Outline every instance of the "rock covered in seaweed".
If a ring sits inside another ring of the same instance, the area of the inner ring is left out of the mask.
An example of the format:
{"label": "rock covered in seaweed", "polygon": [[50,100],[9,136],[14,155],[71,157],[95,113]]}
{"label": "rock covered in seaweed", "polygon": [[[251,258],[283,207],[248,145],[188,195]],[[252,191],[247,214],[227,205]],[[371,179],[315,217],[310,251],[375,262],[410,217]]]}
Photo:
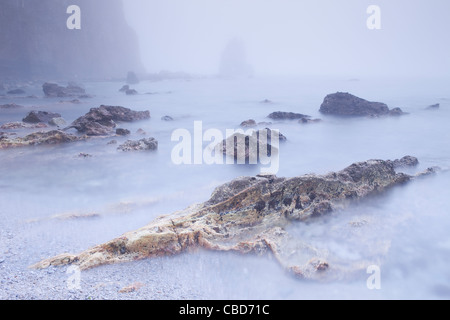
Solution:
{"label": "rock covered in seaweed", "polygon": [[413,176],[395,172],[393,161],[371,160],[353,164],[341,171],[322,175],[311,174],[292,178],[278,178],[274,176],[240,177],[219,187],[213,193],[210,199],[202,204],[194,205],[180,212],[160,217],[141,229],[127,233],[106,243],[98,245],[77,255],[63,254],[37,263],[32,268],[44,268],[72,264],[78,265],[83,270],[107,264],[118,263],[153,257],[169,256],[199,249],[240,252],[244,254],[271,255],[287,270],[296,276],[308,279],[332,279],[343,273],[360,272],[367,267],[358,262],[353,264],[336,258],[330,261],[315,247],[289,234],[288,227],[295,223],[300,224],[306,221],[312,223],[323,215],[329,214],[347,206],[352,202],[389,189],[412,180]]}

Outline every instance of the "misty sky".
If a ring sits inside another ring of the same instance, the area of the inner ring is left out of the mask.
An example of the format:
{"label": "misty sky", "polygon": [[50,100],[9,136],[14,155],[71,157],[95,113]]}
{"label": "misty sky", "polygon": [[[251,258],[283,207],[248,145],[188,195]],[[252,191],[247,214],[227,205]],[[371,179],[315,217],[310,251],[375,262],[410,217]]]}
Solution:
{"label": "misty sky", "polygon": [[[450,74],[450,0],[247,0],[123,0],[128,20],[139,36],[143,62],[148,72],[157,72],[161,70],[180,71],[205,74],[214,74],[218,72],[221,53],[230,39],[239,38],[245,44],[248,60],[257,74],[318,75],[339,75],[353,77],[372,75],[395,75],[446,76]],[[369,16],[366,12],[369,5],[378,5],[381,9],[381,30],[369,30],[365,24]]]}

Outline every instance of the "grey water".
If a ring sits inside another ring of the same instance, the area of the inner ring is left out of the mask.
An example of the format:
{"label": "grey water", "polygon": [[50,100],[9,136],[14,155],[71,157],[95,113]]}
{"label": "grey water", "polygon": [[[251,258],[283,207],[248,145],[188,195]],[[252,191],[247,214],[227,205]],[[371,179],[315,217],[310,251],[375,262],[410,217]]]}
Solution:
{"label": "grey water", "polygon": [[[244,165],[174,165],[170,154],[176,142],[171,141],[171,133],[180,127],[193,132],[194,121],[202,121],[204,130],[214,128],[222,131],[237,128],[243,120],[271,121],[271,128],[278,130],[289,139],[280,146],[280,164],[278,177],[292,177],[310,173],[322,174],[342,169],[355,162],[371,159],[397,159],[407,155],[417,156],[420,166],[407,172],[414,173],[436,165],[447,170],[450,166],[450,133],[447,126],[450,115],[450,93],[447,79],[385,79],[381,78],[357,79],[310,77],[259,77],[236,79],[206,77],[187,80],[144,81],[133,87],[141,94],[129,97],[120,92],[121,82],[96,82],[84,83],[87,93],[95,96],[79,104],[61,103],[60,99],[45,99],[39,86],[27,88],[36,98],[1,98],[0,104],[12,102],[26,106],[22,109],[0,111],[0,124],[21,120],[31,109],[59,112],[69,123],[93,108],[102,105],[118,105],[137,110],[150,110],[151,120],[118,125],[132,131],[131,137],[98,138],[60,146],[41,146],[0,151],[0,258],[12,273],[27,270],[28,266],[42,259],[65,252],[77,253],[143,226],[162,214],[168,214],[207,200],[214,188],[239,176],[252,176],[260,173],[261,167]],[[370,274],[363,272],[354,279],[325,283],[316,283],[300,281],[289,276],[270,259],[217,253],[203,252],[171,258],[101,268],[89,272],[96,274],[113,269],[127,273],[136,272],[136,277],[154,263],[174,275],[179,286],[192,289],[198,298],[229,299],[297,299],[334,298],[355,299],[450,298],[450,223],[448,200],[450,183],[449,174],[445,171],[390,191],[381,197],[362,202],[317,223],[293,225],[290,231],[297,237],[350,262],[373,260],[381,268],[381,290],[370,290],[365,283]],[[346,119],[322,116],[318,110],[325,96],[338,91],[348,92],[368,100],[384,102],[391,108],[398,107],[410,114],[399,117]],[[108,144],[113,138],[120,143],[128,139],[140,139],[137,129],[142,129],[159,141],[158,151],[146,153],[124,153],[117,151],[117,145]],[[306,114],[324,121],[303,126],[295,121],[274,122],[266,116],[275,111],[288,111]],[[348,223],[362,220],[370,222],[358,232],[348,232]],[[97,215],[92,218],[66,220],[57,218],[72,213]],[[427,106],[440,103],[440,110],[426,110]],[[168,122],[160,120],[166,114],[175,120]],[[387,249],[387,254],[379,256],[379,246]],[[80,152],[90,154],[89,158],[79,157]],[[260,103],[267,98],[273,103]]]}

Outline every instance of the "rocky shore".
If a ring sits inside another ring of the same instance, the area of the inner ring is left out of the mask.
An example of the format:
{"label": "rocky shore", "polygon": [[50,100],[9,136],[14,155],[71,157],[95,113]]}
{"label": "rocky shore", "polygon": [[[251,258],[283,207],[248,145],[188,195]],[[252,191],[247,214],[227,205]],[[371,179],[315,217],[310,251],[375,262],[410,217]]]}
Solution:
{"label": "rocky shore", "polygon": [[[362,263],[352,264],[334,259],[332,264],[304,239],[297,239],[289,234],[288,227],[293,224],[313,223],[332,213],[338,214],[339,210],[347,207],[356,201],[385,192],[394,187],[414,180],[415,176],[396,172],[394,167],[416,165],[418,160],[410,156],[394,161],[372,160],[353,164],[341,171],[322,175],[306,175],[293,178],[279,178],[275,176],[262,176],[238,178],[217,188],[206,202],[192,206],[180,212],[160,217],[141,229],[124,234],[120,237],[94,247],[79,254],[63,254],[37,263],[31,268],[38,269],[67,265],[77,265],[83,270],[103,265],[120,263],[150,258],[175,255],[200,249],[237,252],[244,254],[271,255],[289,272],[302,279],[326,280],[345,277],[366,267]],[[423,174],[432,174],[436,170],[430,169]]]}

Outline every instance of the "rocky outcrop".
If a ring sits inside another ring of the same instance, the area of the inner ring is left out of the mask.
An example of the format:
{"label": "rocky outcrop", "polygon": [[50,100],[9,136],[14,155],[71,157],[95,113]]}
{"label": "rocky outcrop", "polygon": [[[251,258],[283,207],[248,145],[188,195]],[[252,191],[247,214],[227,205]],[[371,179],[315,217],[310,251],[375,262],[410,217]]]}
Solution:
{"label": "rocky outcrop", "polygon": [[74,135],[68,134],[63,131],[57,130],[46,132],[41,132],[33,133],[24,137],[17,137],[12,139],[8,137],[2,137],[0,140],[0,149],[14,148],[27,146],[46,145],[53,145],[72,142],[78,141],[86,139],[86,137],[79,137]]}
{"label": "rocky outcrop", "polygon": [[57,113],[53,113],[44,111],[31,111],[22,121],[25,123],[29,123],[33,124],[38,123],[49,123],[52,119],[57,118],[61,118],[61,115]]}
{"label": "rocky outcrop", "polygon": [[391,111],[386,104],[378,102],[370,102],[368,101],[347,93],[338,92],[338,93],[328,95],[324,100],[323,104],[321,105],[320,112],[327,115],[346,116],[352,117],[369,116],[377,116],[396,115],[403,114],[400,108],[396,108]]}
{"label": "rocky outcrop", "polygon": [[[268,157],[279,152],[278,148],[272,145],[272,133],[276,132],[279,142],[287,140],[285,136],[280,133],[267,128],[262,130],[252,131],[252,135],[248,135],[240,133],[236,133],[230,136],[217,146],[221,149],[222,153],[226,156],[232,158],[236,161],[248,163],[252,158],[257,161],[265,148]],[[234,146],[231,149],[230,146]],[[264,136],[265,140],[262,139]]]}
{"label": "rocky outcrop", "polygon": [[74,84],[69,83],[68,87],[63,87],[53,83],[45,83],[43,86],[43,90],[46,97],[82,97],[86,96],[86,93],[84,89]]}
{"label": "rocky outcrop", "polygon": [[347,272],[365,272],[366,265],[360,262],[354,263],[333,257],[332,262],[326,260],[333,252],[325,254],[313,246],[307,243],[307,239],[299,239],[289,234],[289,226],[306,222],[313,223],[319,218],[346,207],[353,202],[384,191],[412,180],[413,176],[395,172],[392,162],[380,160],[370,160],[364,162],[356,163],[341,171],[322,175],[306,175],[293,178],[278,178],[274,176],[244,177],[236,179],[217,188],[209,200],[171,215],[161,216],[148,225],[138,230],[130,232],[110,241],[74,255],[64,254],[40,262],[31,267],[36,268],[74,264],[84,270],[106,264],[119,263],[152,257],[169,256],[200,249],[238,252],[243,254],[272,255],[284,268],[300,278],[315,279],[331,279]]}
{"label": "rocky outcrop", "polygon": [[[68,1],[46,0],[1,0],[0,5],[0,77],[22,78],[74,79],[93,78],[97,79],[112,78],[123,78],[129,70],[142,71],[142,66],[140,60],[137,37],[126,21],[124,13],[122,0],[74,0]],[[70,5],[78,5],[81,10],[81,30],[68,30],[66,23],[71,14],[65,14]]]}
{"label": "rocky outcrop", "polygon": [[84,133],[90,136],[95,136],[108,135],[113,133],[116,126],[116,122],[129,122],[141,120],[150,119],[150,111],[134,111],[130,109],[118,106],[105,106],[103,105],[98,108],[93,108],[85,115],[79,118],[72,123],[71,126],[65,129],[66,130],[73,128],[77,129],[80,133]]}
{"label": "rocky outcrop", "polygon": [[274,112],[269,115],[268,118],[275,120],[292,120],[307,119],[311,117],[307,115],[290,112]]}
{"label": "rocky outcrop", "polygon": [[158,149],[158,141],[154,138],[146,138],[138,141],[134,141],[130,140],[126,141],[124,144],[120,145],[117,149],[121,151],[127,152],[134,151],[153,151]]}

